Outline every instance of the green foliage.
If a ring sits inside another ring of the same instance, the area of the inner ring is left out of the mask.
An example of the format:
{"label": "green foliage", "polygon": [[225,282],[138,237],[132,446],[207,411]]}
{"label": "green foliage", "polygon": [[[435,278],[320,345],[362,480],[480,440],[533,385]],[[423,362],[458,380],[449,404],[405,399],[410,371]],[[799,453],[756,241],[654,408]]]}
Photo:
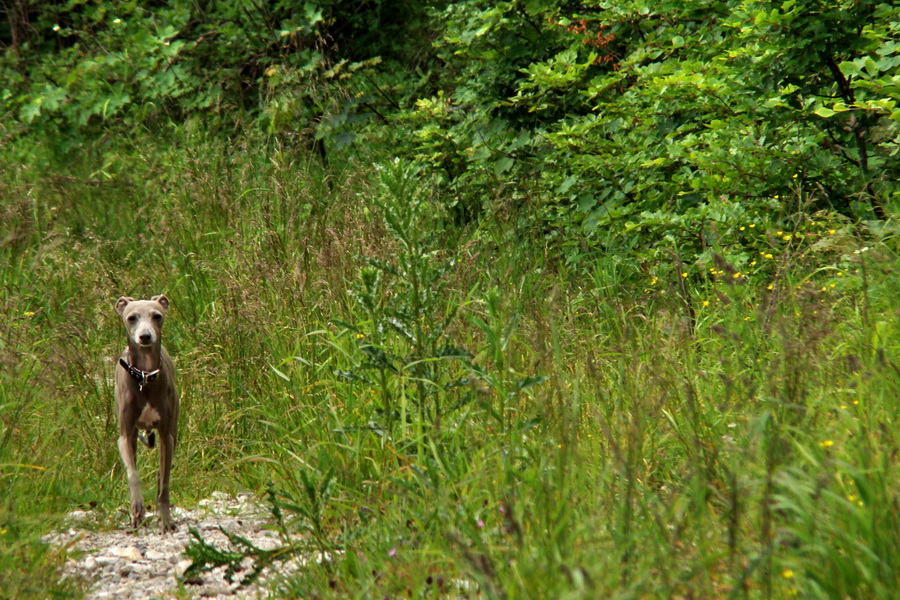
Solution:
{"label": "green foliage", "polygon": [[[51,525],[45,516],[93,505],[102,526],[118,527],[126,491],[115,448],[108,361],[123,343],[112,305],[118,294],[166,291],[174,303],[165,338],[177,361],[185,408],[173,483],[174,503],[188,506],[214,489],[249,488],[267,497],[284,544],[268,550],[231,535],[231,547],[213,548],[196,536],[190,551],[197,571],[221,564],[249,582],[264,565],[283,570],[278,595],[337,597],[475,594],[491,597],[751,597],[886,597],[897,587],[898,527],[893,527],[898,443],[890,426],[897,418],[896,235],[889,226],[856,224],[835,213],[798,214],[790,229],[761,232],[753,221],[725,231],[703,271],[671,257],[651,264],[636,282],[626,255],[598,259],[590,278],[549,265],[540,247],[508,245],[517,233],[501,220],[486,222],[467,239],[450,234],[421,171],[392,161],[376,172],[358,163],[325,179],[317,156],[303,161],[250,135],[228,143],[188,137],[161,144],[121,145],[102,165],[74,165],[63,174],[41,164],[3,163],[4,216],[2,301],[10,316],[0,327],[0,468],[9,491],[0,507],[3,565],[16,565],[18,590],[35,581],[54,582],[62,558],[31,543]],[[447,358],[440,350],[450,342],[472,354]],[[145,479],[152,476],[153,460],[140,460]]]}
{"label": "green foliage", "polygon": [[[210,545],[196,528],[191,528],[190,533],[193,540],[185,549],[185,556],[193,561],[183,574],[182,581],[189,581],[202,573],[218,567],[225,567],[225,578],[231,582],[236,574],[246,570],[246,559],[251,559],[252,567],[248,573],[241,576],[240,581],[242,585],[248,585],[256,581],[265,569],[281,569],[286,561],[305,561],[308,554],[315,549],[320,550],[320,557],[329,557],[334,549],[323,524],[324,510],[333,490],[334,476],[332,471],[327,472],[318,486],[306,473],[300,471],[305,494],[299,501],[270,487],[267,491],[272,516],[282,540],[291,543],[271,549],[262,549],[243,537],[222,529],[230,544],[230,550]],[[308,532],[312,543],[291,541],[299,527]],[[285,512],[296,518],[289,525],[285,521]],[[303,519],[301,524],[296,523],[298,517]]]}
{"label": "green foliage", "polygon": [[[368,318],[363,323],[352,327],[360,341],[360,352],[367,358],[355,371],[370,369],[378,372],[377,382],[388,433],[392,433],[394,421],[398,415],[404,428],[408,419],[415,419],[420,436],[425,421],[438,428],[448,409],[440,404],[442,387],[454,385],[443,376],[441,365],[457,360],[466,360],[466,352],[455,349],[445,338],[446,331],[456,314],[456,308],[445,299],[446,274],[455,267],[455,259],[441,257],[438,242],[441,231],[434,204],[422,189],[417,171],[399,162],[392,162],[381,169],[381,192],[374,203],[397,248],[396,259],[387,261],[368,258],[353,296]],[[387,382],[396,375],[403,382],[397,390]],[[345,373],[348,380],[359,379],[354,373]],[[407,401],[413,400],[414,410],[408,410]]]}
{"label": "green foliage", "polygon": [[527,376],[510,382],[505,357],[518,315],[506,313],[498,287],[488,290],[482,302],[486,315],[468,314],[468,319],[484,336],[484,349],[475,356],[451,334],[462,306],[457,294],[467,295],[463,289],[451,294],[447,288],[458,265],[447,230],[441,227],[440,206],[424,190],[418,168],[395,160],[379,169],[381,193],[372,202],[396,248],[393,260],[366,258],[355,286],[349,292],[366,319],[346,326],[359,345],[351,370],[338,370],[334,373],[351,383],[369,387],[381,403],[380,419],[368,424],[396,445],[396,450],[423,456],[425,444],[434,444],[442,439],[441,427],[457,428],[464,424],[476,404],[489,413],[504,434],[510,424],[509,401],[525,390],[546,380],[540,376]]}
{"label": "green foliage", "polygon": [[132,0],[113,4],[93,1],[68,3],[32,2],[13,12],[5,50],[0,61],[0,75],[9,83],[0,96],[0,114],[4,115],[6,136],[37,132],[75,144],[84,143],[83,135],[106,129],[130,131],[141,129],[157,130],[171,123],[229,131],[243,123],[256,121],[265,132],[300,141],[350,143],[355,133],[373,116],[396,104],[389,79],[379,84],[371,71],[386,55],[393,70],[408,59],[396,42],[406,27],[421,26],[417,2],[392,3],[390,10],[375,1],[359,11],[353,2],[253,3],[230,1],[208,4],[184,1],[156,4]]}
{"label": "green foliage", "polygon": [[216,488],[252,489],[266,498],[283,545],[267,550],[229,533],[230,548],[214,548],[194,533],[192,574],[218,565],[249,583],[267,566],[284,572],[276,593],[282,597],[694,598],[889,598],[900,585],[900,529],[897,525],[897,314],[898,26],[889,3],[811,0],[466,2],[131,2],[20,3],[0,30],[0,74],[10,82],[0,93],[0,276],[0,480],[0,566],[18,595],[78,594],[79,582],[56,583],[63,555],[36,542],[73,507],[93,507],[100,527],[117,527],[125,490],[117,454],[108,361],[122,346],[112,304],[117,295],[166,292],[174,303],[165,342],[177,358],[184,408],[173,486],[175,504],[191,504]]}
{"label": "green foliage", "polygon": [[[359,10],[348,2],[253,4],[222,2],[202,9],[193,2],[151,7],[135,2],[32,6],[12,21],[1,68],[11,84],[1,99],[8,135],[54,131],[79,145],[81,133],[104,127],[156,129],[171,122],[226,131],[247,122],[285,143],[311,145],[322,155],[359,141],[359,136],[397,144],[397,151],[421,163],[443,192],[448,218],[462,225],[488,214],[510,212],[526,232],[561,244],[570,263],[584,267],[598,251],[621,251],[652,263],[673,250],[690,263],[710,246],[716,230],[750,217],[766,219],[768,229],[783,229],[798,210],[834,210],[846,216],[887,218],[899,194],[892,173],[898,169],[897,26],[887,3],[735,0],[726,3],[684,2],[548,2],[371,3]],[[803,208],[786,203],[800,188]],[[720,201],[739,208],[721,212]],[[637,235],[652,241],[635,246]]]}
{"label": "green foliage", "polygon": [[[747,0],[716,4],[701,2],[589,2],[575,9],[564,3],[512,2],[452,5],[437,15],[445,30],[443,59],[458,68],[433,100],[420,101],[416,112],[418,156],[447,179],[450,189],[475,193],[476,213],[494,202],[485,189],[502,189],[513,199],[538,185],[540,204],[528,203],[526,217],[550,225],[549,236],[561,234],[570,262],[585,264],[584,244],[607,251],[633,251],[654,262],[673,249],[689,261],[711,245],[716,229],[735,227],[749,217],[765,220],[767,229],[785,228],[785,220],[799,209],[785,199],[802,198],[802,210],[830,208],[846,215],[886,217],[899,192],[891,175],[898,167],[896,26],[888,3],[867,2],[842,5],[819,1],[772,3]],[[825,107],[823,98],[841,98]],[[647,240],[638,251],[633,240]]]}

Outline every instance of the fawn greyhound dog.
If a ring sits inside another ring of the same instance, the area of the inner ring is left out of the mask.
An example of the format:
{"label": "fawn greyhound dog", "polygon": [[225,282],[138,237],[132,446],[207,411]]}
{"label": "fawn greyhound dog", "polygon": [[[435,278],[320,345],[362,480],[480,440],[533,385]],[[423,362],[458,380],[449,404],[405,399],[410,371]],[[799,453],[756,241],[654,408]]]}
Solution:
{"label": "fawn greyhound dog", "polygon": [[[118,448],[126,470],[131,503],[131,525],[138,528],[145,516],[145,511],[140,476],[136,466],[136,443],[139,438],[148,448],[154,445],[154,430],[158,431],[160,439],[159,464],[157,479],[157,503],[161,532],[166,533],[175,529],[170,516],[169,486],[172,461],[177,441],[177,422],[179,411],[179,400],[175,385],[174,363],[161,343],[161,329],[170,302],[164,295],[157,295],[148,300],[138,300],[128,297],[119,297],[115,306],[126,328],[128,346],[120,356],[116,370],[115,398],[119,424]],[[150,431],[146,438],[138,430]]]}

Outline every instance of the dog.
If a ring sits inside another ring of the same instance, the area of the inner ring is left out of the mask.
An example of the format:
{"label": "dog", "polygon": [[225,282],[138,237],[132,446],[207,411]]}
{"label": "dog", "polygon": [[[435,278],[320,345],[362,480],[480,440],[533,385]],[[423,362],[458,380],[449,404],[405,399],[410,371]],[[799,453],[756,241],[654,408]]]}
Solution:
{"label": "dog", "polygon": [[[165,295],[157,295],[148,300],[138,300],[123,296],[116,301],[115,308],[126,328],[128,345],[119,358],[116,368],[115,389],[115,401],[119,424],[118,448],[126,470],[131,504],[131,526],[137,530],[146,516],[140,478],[136,463],[136,448],[138,439],[151,448],[154,444],[154,429],[160,435],[159,468],[157,476],[157,505],[161,530],[163,534],[175,530],[170,513],[169,487],[172,462],[177,442],[177,426],[179,411],[179,397],[176,389],[174,364],[161,342],[161,329],[170,304]],[[138,430],[150,432],[146,438]]]}

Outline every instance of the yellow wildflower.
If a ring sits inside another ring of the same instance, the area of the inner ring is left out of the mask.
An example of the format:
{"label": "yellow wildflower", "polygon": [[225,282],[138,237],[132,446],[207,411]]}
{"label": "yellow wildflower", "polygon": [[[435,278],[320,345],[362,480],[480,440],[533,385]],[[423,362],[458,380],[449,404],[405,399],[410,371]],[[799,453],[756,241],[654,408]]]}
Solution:
{"label": "yellow wildflower", "polygon": [[831,440],[825,440],[819,443],[819,445],[824,448],[828,448],[834,445],[834,442]]}

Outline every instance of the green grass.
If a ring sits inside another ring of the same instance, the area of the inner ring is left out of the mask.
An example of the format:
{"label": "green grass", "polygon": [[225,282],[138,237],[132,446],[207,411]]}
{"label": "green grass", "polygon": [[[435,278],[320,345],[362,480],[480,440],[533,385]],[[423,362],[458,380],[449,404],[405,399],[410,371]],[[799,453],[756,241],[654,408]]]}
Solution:
{"label": "green grass", "polygon": [[[640,263],[614,253],[574,267],[553,260],[554,250],[490,220],[468,231],[448,230],[426,183],[394,166],[375,172],[366,160],[326,170],[292,151],[251,140],[229,144],[191,139],[118,148],[61,169],[39,163],[2,163],[2,207],[0,363],[0,569],[8,597],[78,596],[76,585],[55,582],[62,555],[37,541],[70,510],[92,506],[112,527],[123,521],[127,490],[116,450],[111,375],[124,338],[113,307],[117,296],[167,293],[173,304],[164,340],[177,362],[183,411],[172,485],[174,503],[189,506],[215,490],[273,492],[288,529],[306,534],[296,551],[331,551],[335,559],[303,570],[283,584],[285,597],[452,597],[474,583],[488,598],[891,598],[900,583],[900,524],[898,520],[898,280],[895,236],[839,222],[809,234],[811,243],[781,243],[767,268],[748,278],[732,277],[726,267]],[[138,459],[149,490],[154,464],[144,453]]]}

